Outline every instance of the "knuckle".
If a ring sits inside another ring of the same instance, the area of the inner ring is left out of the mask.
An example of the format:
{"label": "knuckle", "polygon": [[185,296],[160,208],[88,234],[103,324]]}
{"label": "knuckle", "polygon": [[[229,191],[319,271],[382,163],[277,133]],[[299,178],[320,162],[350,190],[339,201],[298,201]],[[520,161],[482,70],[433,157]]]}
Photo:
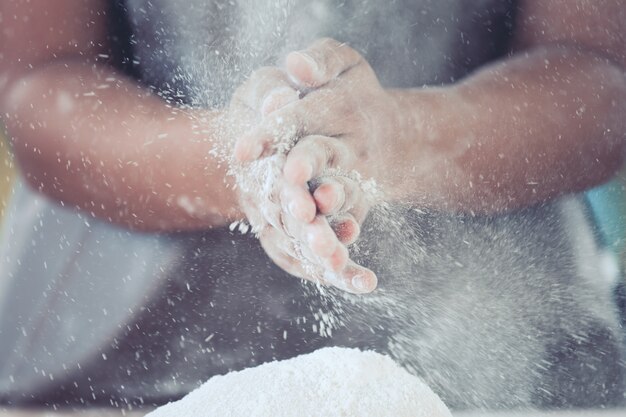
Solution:
{"label": "knuckle", "polygon": [[302,140],[298,143],[299,147],[297,150],[298,156],[303,157],[310,157],[311,155],[315,155],[316,151],[317,151],[318,147],[316,140],[308,138],[303,141]]}
{"label": "knuckle", "polygon": [[318,163],[328,166],[330,161],[334,158],[334,143],[336,139],[325,136],[317,135],[308,138],[307,143],[307,152],[313,155],[317,155],[320,160]]}
{"label": "knuckle", "polygon": [[315,59],[322,68],[328,69],[329,65],[334,62],[341,51],[342,44],[334,39],[326,37],[327,38],[322,38],[313,43],[307,52],[311,56]]}
{"label": "knuckle", "polygon": [[334,147],[329,143],[326,141],[323,146],[322,151],[323,162],[326,168],[330,168],[334,167],[336,159],[336,152],[334,151]]}
{"label": "knuckle", "polygon": [[329,148],[334,140],[334,139],[327,136],[319,135],[314,135],[316,136],[311,136],[309,142],[316,147]]}
{"label": "knuckle", "polygon": [[360,134],[367,130],[367,126],[362,117],[361,113],[356,109],[352,107],[348,106],[342,110],[343,119],[346,133],[356,134]]}
{"label": "knuckle", "polygon": [[349,164],[347,163],[347,159],[345,153],[341,149],[337,148],[329,160],[329,165],[333,168],[339,170],[345,170],[349,169]]}
{"label": "knuckle", "polygon": [[348,211],[360,206],[359,202],[362,200],[362,191],[360,186],[356,183],[350,180],[352,182],[344,182],[344,188],[346,191],[346,197],[344,209]]}
{"label": "knuckle", "polygon": [[[348,116],[355,112],[359,104],[356,100],[354,100],[350,95],[346,95],[340,100],[335,100],[333,111],[333,113],[337,114],[342,117]],[[333,97],[330,95],[323,96],[329,100]]]}

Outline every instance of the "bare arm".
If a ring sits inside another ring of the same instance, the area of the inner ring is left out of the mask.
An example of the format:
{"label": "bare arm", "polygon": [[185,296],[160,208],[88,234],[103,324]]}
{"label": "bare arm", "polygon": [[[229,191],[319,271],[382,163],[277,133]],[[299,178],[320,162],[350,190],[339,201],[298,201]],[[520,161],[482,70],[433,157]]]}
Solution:
{"label": "bare arm", "polygon": [[626,132],[625,112],[626,108],[626,35],[624,6],[620,0],[526,0],[522,2],[517,24],[516,53],[510,58],[482,69],[457,85],[448,88],[394,92],[402,112],[400,140],[390,159],[403,162],[403,169],[394,169],[387,181],[391,186],[392,194],[403,199],[422,199],[447,208],[469,211],[496,212],[533,204],[564,193],[580,191],[606,181],[621,166]]}
{"label": "bare arm", "polygon": [[105,56],[109,53],[106,38],[106,0],[19,1],[1,3],[2,26],[0,50],[3,54],[0,64],[0,107],[19,165],[27,181],[35,188],[67,205],[75,206],[107,220],[141,230],[179,230],[204,228],[222,224],[236,214],[236,197],[226,182],[226,167],[210,154],[219,116],[217,112],[199,111],[192,113],[173,108],[104,63],[98,63],[98,55]]}

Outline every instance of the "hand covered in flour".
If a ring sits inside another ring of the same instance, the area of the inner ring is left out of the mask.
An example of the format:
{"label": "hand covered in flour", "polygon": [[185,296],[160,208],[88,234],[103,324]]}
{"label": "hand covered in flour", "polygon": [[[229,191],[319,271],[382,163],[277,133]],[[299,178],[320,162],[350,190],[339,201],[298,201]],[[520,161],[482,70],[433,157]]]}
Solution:
{"label": "hand covered in flour", "polygon": [[[235,157],[242,162],[249,162],[274,153],[280,149],[298,142],[311,135],[318,135],[335,138],[343,150],[347,150],[352,158],[351,167],[367,178],[378,178],[383,170],[389,169],[390,143],[395,138],[397,127],[398,104],[392,95],[381,86],[371,67],[357,51],[332,39],[325,38],[316,42],[307,49],[289,54],[285,64],[291,85],[273,90],[266,88],[263,103],[265,117],[260,125],[239,139],[235,146]],[[301,99],[297,99],[294,93],[300,94]],[[291,87],[293,92],[286,92]]]}
{"label": "hand covered in flour", "polygon": [[[347,205],[356,206],[356,195],[346,194],[341,205],[328,199],[328,189],[343,185],[353,185],[353,181],[340,175],[326,178],[320,177],[315,179],[317,193],[322,197],[321,212],[318,216],[315,202],[308,187],[293,184],[285,179],[283,172],[288,146],[260,160],[238,166],[235,170],[243,210],[266,251],[275,263],[293,275],[334,285],[348,291],[358,293],[371,291],[375,286],[375,276],[370,272],[349,261],[345,245],[353,242],[358,234],[358,225],[351,217],[341,216],[340,208]],[[241,130],[241,126],[261,125],[268,115],[280,108],[300,99],[299,92],[290,83],[285,72],[276,68],[262,68],[254,73],[234,94],[229,109],[230,120]],[[371,287],[363,285],[360,276],[365,276],[366,284],[374,283]],[[288,205],[291,201],[306,202],[298,206]],[[328,222],[327,215],[333,215],[332,223]],[[293,214],[298,214],[307,220],[300,219]],[[286,137],[287,141],[293,142],[292,137]]]}
{"label": "hand covered in flour", "polygon": [[[291,53],[287,58],[286,67],[292,86],[257,89],[264,91],[261,108],[264,116],[260,124],[238,141],[235,147],[236,158],[243,163],[262,160],[289,151],[286,156],[281,181],[285,184],[285,191],[281,195],[281,206],[289,216],[285,226],[314,255],[323,260],[322,264],[332,264],[331,258],[340,259],[337,253],[358,237],[360,224],[364,219],[372,202],[364,193],[361,178],[378,178],[381,170],[387,169],[388,147],[384,145],[393,138],[394,118],[394,101],[380,85],[371,68],[356,51],[333,40],[323,38],[304,51]],[[334,263],[336,267],[322,275],[335,286],[360,288],[362,292],[372,291],[376,284],[376,277],[372,272],[348,260],[343,269],[338,269],[340,262]],[[264,246],[271,256],[277,250],[265,241]],[[301,98],[296,98],[295,93],[300,93]]]}

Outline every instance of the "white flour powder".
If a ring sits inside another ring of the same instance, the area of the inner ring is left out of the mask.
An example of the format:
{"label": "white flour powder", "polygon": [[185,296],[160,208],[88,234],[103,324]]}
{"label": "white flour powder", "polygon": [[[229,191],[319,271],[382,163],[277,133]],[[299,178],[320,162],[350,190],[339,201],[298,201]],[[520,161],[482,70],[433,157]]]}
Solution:
{"label": "white flour powder", "polygon": [[214,377],[181,400],[164,406],[145,417],[315,417],[451,417],[450,412],[436,394],[416,377],[408,373],[389,358],[375,352],[333,347],[321,349],[312,353],[283,361],[273,362],[221,376]]}

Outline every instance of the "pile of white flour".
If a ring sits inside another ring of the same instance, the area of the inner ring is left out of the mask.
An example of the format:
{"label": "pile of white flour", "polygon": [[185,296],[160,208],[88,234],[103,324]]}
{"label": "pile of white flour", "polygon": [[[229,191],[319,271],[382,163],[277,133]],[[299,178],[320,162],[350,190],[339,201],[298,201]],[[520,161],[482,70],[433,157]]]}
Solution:
{"label": "pile of white flour", "polygon": [[321,349],[309,354],[283,361],[274,362],[212,378],[180,401],[168,404],[151,413],[147,417],[317,417],[451,417],[450,412],[436,394],[416,377],[408,373],[389,358],[375,352],[333,347]]}

